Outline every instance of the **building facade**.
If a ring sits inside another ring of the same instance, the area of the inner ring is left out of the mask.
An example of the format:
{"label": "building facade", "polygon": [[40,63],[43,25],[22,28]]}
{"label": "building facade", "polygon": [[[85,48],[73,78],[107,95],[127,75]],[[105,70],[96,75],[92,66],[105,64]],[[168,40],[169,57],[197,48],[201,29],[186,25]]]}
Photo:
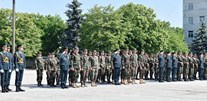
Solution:
{"label": "building facade", "polygon": [[198,30],[201,24],[201,23],[205,23],[206,25],[207,19],[207,0],[183,0],[183,23],[184,37],[186,42],[189,48],[191,45],[192,41]]}

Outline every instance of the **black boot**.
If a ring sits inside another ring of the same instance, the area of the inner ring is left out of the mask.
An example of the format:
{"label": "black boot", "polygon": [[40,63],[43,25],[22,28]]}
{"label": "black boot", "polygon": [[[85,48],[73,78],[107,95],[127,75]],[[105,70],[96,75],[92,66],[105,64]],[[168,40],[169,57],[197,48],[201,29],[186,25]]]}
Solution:
{"label": "black boot", "polygon": [[2,87],[2,93],[6,93],[5,89],[6,88],[2,86],[1,89]]}
{"label": "black boot", "polygon": [[6,86],[4,86],[4,89],[6,92],[10,92],[8,91]]}
{"label": "black boot", "polygon": [[26,90],[21,89],[19,85],[19,91],[25,92],[24,91]]}
{"label": "black boot", "polygon": [[16,86],[16,92],[17,92],[21,91],[19,90],[19,86]]}
{"label": "black boot", "polygon": [[10,86],[6,86],[6,87],[8,91],[13,91],[8,87]]}

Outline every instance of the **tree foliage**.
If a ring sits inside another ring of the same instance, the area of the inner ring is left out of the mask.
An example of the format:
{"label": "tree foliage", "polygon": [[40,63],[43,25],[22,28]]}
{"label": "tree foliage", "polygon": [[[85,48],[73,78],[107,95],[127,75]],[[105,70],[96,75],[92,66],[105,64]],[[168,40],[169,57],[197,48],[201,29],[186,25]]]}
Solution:
{"label": "tree foliage", "polygon": [[[16,44],[23,44],[25,48],[24,52],[25,52],[28,57],[30,57],[35,56],[38,51],[44,51],[44,53],[51,52],[55,51],[61,44],[61,38],[60,38],[66,26],[63,20],[58,16],[51,16],[49,15],[45,16],[37,14],[20,13],[16,13]],[[9,43],[11,46],[12,42],[12,22],[11,17],[12,13],[11,10],[7,9],[0,9],[0,44],[4,43],[5,42]]]}
{"label": "tree foliage", "polygon": [[135,48],[139,50],[143,49],[149,53],[155,53],[161,50],[170,51],[177,51],[179,50],[184,51],[188,51],[185,43],[183,39],[182,29],[176,28],[172,28],[168,22],[164,22],[156,19],[156,15],[153,10],[142,5],[130,3],[120,7],[120,8],[115,11],[111,5],[104,7],[100,6],[96,6],[88,11],[84,16],[84,20],[81,28],[81,32],[82,32],[80,45],[85,48],[100,50],[104,50],[111,51],[117,48],[126,48],[133,49]]}
{"label": "tree foliage", "polygon": [[195,53],[198,53],[205,52],[207,48],[207,35],[206,31],[207,33],[206,25],[203,23],[201,23],[201,25],[196,34],[193,41],[192,42],[191,47],[191,51]]}

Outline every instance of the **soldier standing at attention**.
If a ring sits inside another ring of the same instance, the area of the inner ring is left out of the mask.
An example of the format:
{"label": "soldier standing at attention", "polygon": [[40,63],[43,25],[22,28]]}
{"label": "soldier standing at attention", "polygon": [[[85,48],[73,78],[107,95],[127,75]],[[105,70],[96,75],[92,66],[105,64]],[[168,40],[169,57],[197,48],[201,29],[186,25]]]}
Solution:
{"label": "soldier standing at attention", "polygon": [[4,51],[0,52],[0,65],[1,79],[1,83],[2,93],[5,93],[9,91],[7,88],[8,82],[9,71],[10,67],[10,62],[9,64],[10,59],[9,55],[7,51],[8,51],[7,48],[8,44],[6,43],[5,42],[2,46],[2,50]]}
{"label": "soldier standing at attention", "polygon": [[49,78],[49,70],[48,72],[49,64],[49,59],[51,55],[51,54],[50,52],[47,56],[46,60],[44,62],[44,70],[46,71],[46,75],[47,85],[50,85]]}
{"label": "soldier standing at attention", "polygon": [[67,88],[68,88],[66,85],[67,80],[67,76],[69,67],[69,63],[68,50],[65,46],[63,49],[63,51],[60,56],[60,60],[59,58],[60,62],[60,71],[61,83],[61,87],[62,89]]}
{"label": "soldier standing at attention", "polygon": [[146,52],[144,56],[145,62],[144,60],[145,66],[145,80],[149,80],[149,76],[148,78],[150,69],[149,65],[150,61],[149,62],[149,57],[147,53]]}
{"label": "soldier standing at attention", "polygon": [[194,65],[194,80],[195,80],[199,79],[197,77],[197,73],[199,69],[198,70],[199,66],[198,68],[199,62],[198,57],[195,53],[193,57]]}
{"label": "soldier standing at attention", "polygon": [[35,66],[37,73],[37,80],[36,78],[37,82],[37,86],[44,86],[42,85],[43,73],[44,65],[44,61],[42,57],[42,53],[40,52],[38,52],[38,54],[35,60]]}
{"label": "soldier standing at attention", "polygon": [[105,59],[105,55],[104,51],[102,51],[100,56],[99,56],[100,70],[100,79],[102,83],[103,83],[107,82],[105,80],[105,78],[106,74],[105,76],[106,72],[105,74],[106,66],[106,65],[105,61],[106,63]]}
{"label": "soldier standing at attention", "polygon": [[177,71],[178,61],[176,53],[174,52],[172,56],[172,81],[177,81],[176,78]]}
{"label": "soldier standing at attention", "polygon": [[183,77],[184,81],[189,81],[188,77],[189,71],[189,63],[188,54],[186,52],[183,59],[184,64],[183,73]]}
{"label": "soldier standing at attention", "polygon": [[91,80],[91,86],[93,87],[98,86],[96,84],[98,73],[99,65],[99,61],[96,50],[94,50],[93,55],[91,58],[91,73],[92,71]]}
{"label": "soldier standing at attention", "polygon": [[149,60],[149,64],[150,74],[150,80],[154,80],[154,77],[153,77],[155,69],[155,60],[153,54],[150,54]]}
{"label": "soldier standing at attention", "polygon": [[9,65],[10,69],[9,70],[8,82],[7,87],[6,87],[8,91],[13,91],[9,88],[11,77],[11,75],[14,68],[14,60],[13,55],[14,54],[10,53],[10,46],[8,44],[7,50],[9,51],[7,51],[9,55],[10,59],[9,60],[10,67]]}
{"label": "soldier standing at attention", "polygon": [[204,80],[204,65],[205,61],[204,58],[203,53],[200,53],[199,62],[199,80]]}
{"label": "soldier standing at attention", "polygon": [[125,49],[121,59],[122,59],[123,72],[122,77],[123,77],[122,80],[124,85],[128,85],[126,84],[130,83],[130,79],[129,75],[130,69],[130,56],[128,54],[128,49]]}
{"label": "soldier standing at attention", "polygon": [[164,70],[164,65],[165,61],[163,55],[163,51],[160,51],[159,55],[158,56],[158,60],[159,74],[159,82],[164,82],[164,79],[163,81],[164,78],[163,79]]}
{"label": "soldier standing at attention", "polygon": [[112,77],[114,77],[114,81],[115,85],[122,85],[119,83],[119,79],[122,62],[121,64],[121,56],[119,55],[120,51],[119,49],[116,49],[112,57],[112,62],[113,60],[112,64],[113,63],[114,72],[114,76]]}
{"label": "soldier standing at attention", "polygon": [[111,52],[108,52],[107,56],[106,57],[106,73],[107,79],[107,83],[112,83],[110,80],[111,78],[113,66],[113,64]]}
{"label": "soldier standing at attention", "polygon": [[191,53],[189,53],[189,58],[188,56],[189,62],[189,73],[188,77],[190,81],[194,81],[193,74],[194,76],[194,67],[193,54]]}
{"label": "soldier standing at attention", "polygon": [[172,59],[171,54],[172,53],[168,52],[166,58],[166,81],[168,82],[172,81],[170,79],[170,76],[172,68]]}
{"label": "soldier standing at attention", "polygon": [[207,53],[205,53],[204,56],[204,79],[207,80]]}
{"label": "soldier standing at attention", "polygon": [[87,54],[88,54],[88,53],[87,49],[84,49],[84,52],[82,57],[81,58],[81,66],[80,77],[81,87],[87,87],[86,84],[86,80],[88,75],[89,63],[89,58]]}
{"label": "soldier standing at attention", "polygon": [[130,58],[131,62],[131,74],[132,84],[138,84],[135,82],[136,76],[137,72],[136,74],[137,70],[138,64],[138,58],[136,49],[135,48],[132,52],[132,53],[130,57],[131,59]]}
{"label": "soldier standing at attention", "polygon": [[178,52],[178,64],[177,75],[177,79],[178,81],[182,81],[181,76],[181,75],[183,72],[183,65],[184,67],[183,60],[183,56],[181,52]]}
{"label": "soldier standing at attention", "polygon": [[88,82],[91,82],[92,70],[91,71],[92,66],[91,68],[92,63],[91,65],[92,61],[91,62],[92,57],[92,53],[93,52],[89,51],[88,56],[88,64],[89,68],[88,73]]}
{"label": "soldier standing at attention", "polygon": [[25,54],[23,52],[23,46],[21,45],[19,45],[17,46],[18,50],[15,54],[14,56],[14,60],[16,72],[16,81],[15,79],[16,92],[23,91],[23,92],[26,90],[21,89],[22,82],[24,70],[26,67],[26,61]]}
{"label": "soldier standing at attention", "polygon": [[155,80],[158,80],[159,76],[159,72],[158,61],[158,54],[157,53],[154,57],[154,59],[155,71],[154,69],[155,73],[154,74]]}
{"label": "soldier standing at attention", "polygon": [[144,50],[142,50],[140,55],[138,57],[139,64],[140,72],[140,76],[139,74],[140,78],[140,84],[144,84],[145,83],[143,79],[145,74],[145,67],[144,63],[145,65],[144,60],[145,62],[144,54]]}
{"label": "soldier standing at attention", "polygon": [[56,87],[55,85],[56,73],[57,69],[56,65],[57,67],[57,62],[54,56],[54,53],[51,53],[49,57],[49,61],[48,62],[49,64],[48,69],[49,77],[50,87]]}

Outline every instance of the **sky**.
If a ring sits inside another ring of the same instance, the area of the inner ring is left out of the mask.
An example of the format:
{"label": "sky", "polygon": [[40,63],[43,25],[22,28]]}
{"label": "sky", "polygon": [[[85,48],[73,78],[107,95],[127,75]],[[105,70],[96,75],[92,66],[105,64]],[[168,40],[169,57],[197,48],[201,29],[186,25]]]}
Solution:
{"label": "sky", "polygon": [[[181,29],[183,25],[182,16],[183,16],[182,9],[182,0],[77,0],[82,3],[81,8],[83,9],[83,13],[87,12],[88,10],[89,9],[94,7],[94,5],[106,6],[110,4],[116,8],[114,9],[118,9],[121,6],[130,2],[138,4],[142,4],[147,7],[153,9],[157,16],[157,19],[164,21],[169,21],[173,27],[181,27]],[[66,20],[67,18],[65,14],[64,13],[67,9],[66,5],[69,3],[71,3],[72,0],[16,0],[16,11],[18,12],[37,13],[44,15],[60,15],[63,20]],[[12,0],[0,0],[0,9],[3,8],[12,8]]]}

